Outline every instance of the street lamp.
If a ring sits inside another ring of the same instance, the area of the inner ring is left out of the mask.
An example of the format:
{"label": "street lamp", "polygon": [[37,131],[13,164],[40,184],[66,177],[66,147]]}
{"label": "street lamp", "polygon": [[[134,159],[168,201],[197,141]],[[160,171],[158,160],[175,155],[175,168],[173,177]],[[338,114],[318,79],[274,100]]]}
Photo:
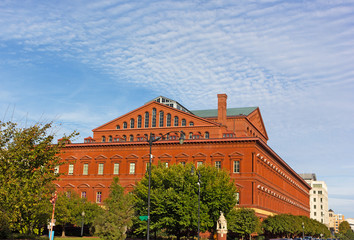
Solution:
{"label": "street lamp", "polygon": [[185,137],[185,135],[183,131],[171,131],[169,132],[156,138],[154,136],[151,132],[148,140],[147,138],[147,141],[149,144],[150,149],[149,156],[148,178],[148,210],[147,229],[147,240],[149,240],[150,224],[150,201],[151,183],[151,173],[152,155],[152,147],[153,143],[162,139],[167,135],[168,135],[171,133],[180,133],[179,143],[182,144],[183,144]]}
{"label": "street lamp", "polygon": [[[197,181],[198,187],[198,240],[200,239],[200,191],[201,179],[201,175],[199,169],[197,172],[196,170],[198,177],[198,183]],[[194,174],[195,167],[193,166],[192,165],[191,173]]]}
{"label": "street lamp", "polygon": [[83,235],[84,221],[85,213],[83,210],[82,212],[81,216],[82,214],[82,219],[81,232],[81,238]]}
{"label": "street lamp", "polygon": [[304,222],[302,222],[303,233],[302,236],[303,234],[302,238],[304,239]]}

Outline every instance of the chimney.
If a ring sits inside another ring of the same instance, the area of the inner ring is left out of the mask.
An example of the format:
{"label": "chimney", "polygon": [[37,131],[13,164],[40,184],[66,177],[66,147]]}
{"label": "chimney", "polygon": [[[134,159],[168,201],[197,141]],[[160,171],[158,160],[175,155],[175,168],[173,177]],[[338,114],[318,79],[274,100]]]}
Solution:
{"label": "chimney", "polygon": [[227,109],[227,95],[225,94],[219,94],[217,95],[218,99],[218,122],[222,124],[222,125],[226,125]]}

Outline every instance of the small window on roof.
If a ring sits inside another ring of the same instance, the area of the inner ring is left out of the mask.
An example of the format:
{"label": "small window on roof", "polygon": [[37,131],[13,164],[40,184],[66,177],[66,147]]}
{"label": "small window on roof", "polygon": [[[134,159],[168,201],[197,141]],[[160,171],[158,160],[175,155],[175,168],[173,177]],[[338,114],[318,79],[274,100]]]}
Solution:
{"label": "small window on roof", "polygon": [[189,124],[189,126],[194,126],[194,122],[190,121]]}

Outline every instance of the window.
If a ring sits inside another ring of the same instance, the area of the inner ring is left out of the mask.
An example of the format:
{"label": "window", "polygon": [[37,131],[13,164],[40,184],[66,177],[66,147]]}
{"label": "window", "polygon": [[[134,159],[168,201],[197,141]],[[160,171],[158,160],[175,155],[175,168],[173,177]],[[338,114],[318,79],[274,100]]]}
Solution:
{"label": "window", "polygon": [[197,164],[197,168],[202,165],[203,165],[203,161],[198,161]]}
{"label": "window", "polygon": [[134,136],[132,135],[130,135],[129,139],[130,141],[134,141]]}
{"label": "window", "polygon": [[321,204],[323,200],[321,197],[320,200]]}
{"label": "window", "polygon": [[54,169],[54,174],[59,174],[59,166],[55,166]]}
{"label": "window", "polygon": [[152,113],[152,127],[156,127],[156,108],[153,108]]}
{"label": "window", "polygon": [[162,111],[160,111],[159,116],[159,126],[162,127],[163,127],[164,123],[164,112]]}
{"label": "window", "polygon": [[86,198],[86,191],[82,191],[84,192],[81,192],[81,198],[87,199]]}
{"label": "window", "polygon": [[126,135],[123,135],[122,137],[125,142],[126,140]]}
{"label": "window", "polygon": [[120,125],[118,125],[117,124],[116,129],[120,129]]}
{"label": "window", "polygon": [[174,119],[174,126],[178,126],[179,122],[179,120],[178,116],[175,116]]}
{"label": "window", "polygon": [[321,210],[323,210],[323,205],[319,206],[321,207]]}
{"label": "window", "polygon": [[114,175],[118,175],[119,173],[119,163],[114,163],[114,167],[113,172]]}
{"label": "window", "polygon": [[109,138],[109,142],[112,142],[112,136],[110,134]]}
{"label": "window", "polygon": [[240,195],[238,191],[235,196],[236,200],[236,205],[240,204]]}
{"label": "window", "polygon": [[132,119],[130,119],[130,128],[134,128],[135,127],[134,124],[135,126],[135,121],[132,117]]}
{"label": "window", "polygon": [[313,194],[316,194],[316,191],[313,191]]}
{"label": "window", "polygon": [[149,112],[145,112],[145,123],[144,127],[147,128],[149,127]]}
{"label": "window", "polygon": [[165,162],[164,164],[166,169],[167,167],[168,169],[168,164],[169,166],[168,162]]}
{"label": "window", "polygon": [[314,212],[314,216],[316,216],[316,212]]}
{"label": "window", "polygon": [[189,134],[189,139],[192,139],[193,137],[193,133],[191,131]]}
{"label": "window", "polygon": [[104,136],[102,136],[102,142],[106,142],[106,137]]}
{"label": "window", "polygon": [[316,202],[316,198],[312,199],[315,201],[313,202]]}
{"label": "window", "polygon": [[316,205],[314,205],[314,209],[316,209]]}
{"label": "window", "polygon": [[240,171],[240,161],[233,161],[233,173],[239,173]]}
{"label": "window", "polygon": [[218,169],[221,169],[221,161],[216,161],[215,163],[215,167]]}
{"label": "window", "polygon": [[184,126],[186,126],[186,119],[182,119],[181,125]]}
{"label": "window", "polygon": [[184,161],[179,163],[182,165],[185,166],[186,163]]}
{"label": "window", "polygon": [[318,194],[322,194],[322,191],[318,191]]}
{"label": "window", "polygon": [[83,175],[88,175],[88,164],[87,163],[83,165]]}
{"label": "window", "polygon": [[73,175],[74,169],[74,165],[73,164],[69,164],[69,169],[68,173],[69,175]]}
{"label": "window", "polygon": [[204,134],[205,139],[209,139],[209,132],[205,132],[205,136]]}
{"label": "window", "polygon": [[166,126],[169,127],[171,126],[171,114],[167,114],[167,121]]}
{"label": "window", "polygon": [[97,192],[96,195],[96,203],[101,203],[102,201],[102,192]]}
{"label": "window", "polygon": [[103,175],[104,164],[103,163],[99,163],[98,168],[98,175]]}
{"label": "window", "polygon": [[194,122],[190,121],[192,122],[189,122],[189,126],[194,126]]}
{"label": "window", "polygon": [[135,174],[135,163],[130,163],[129,174]]}
{"label": "window", "polygon": [[127,127],[127,122],[123,122],[123,128],[126,129]]}
{"label": "window", "polygon": [[141,128],[142,123],[142,119],[141,115],[138,115],[137,122],[138,120],[137,125],[138,126],[136,127]]}

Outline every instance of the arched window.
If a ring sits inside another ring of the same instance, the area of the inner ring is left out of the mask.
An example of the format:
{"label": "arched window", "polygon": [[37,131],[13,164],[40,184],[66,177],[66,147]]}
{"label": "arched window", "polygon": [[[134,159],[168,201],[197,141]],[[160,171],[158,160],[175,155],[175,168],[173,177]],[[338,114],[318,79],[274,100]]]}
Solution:
{"label": "arched window", "polygon": [[137,127],[140,128],[141,128],[142,123],[142,119],[141,115],[138,115],[137,122]]}
{"label": "arched window", "polygon": [[126,140],[126,135],[123,135],[122,137],[125,142]]}
{"label": "arched window", "polygon": [[123,122],[123,128],[126,129],[127,127],[127,122]]}
{"label": "arched window", "polygon": [[189,124],[189,126],[194,126],[194,122],[190,121]]}
{"label": "arched window", "polygon": [[159,116],[160,114],[159,119],[159,126],[162,127],[164,126],[164,112],[162,111],[160,111]]}
{"label": "arched window", "polygon": [[106,137],[104,136],[102,136],[102,142],[106,142]]}
{"label": "arched window", "polygon": [[144,127],[147,128],[149,127],[149,112],[145,112],[145,123]]}
{"label": "arched window", "polygon": [[178,116],[175,116],[174,119],[174,126],[178,126],[179,122],[179,120]]}
{"label": "arched window", "polygon": [[182,119],[182,123],[181,124],[182,126],[186,126],[186,119]]}
{"label": "arched window", "polygon": [[135,121],[132,117],[132,119],[130,119],[130,128],[134,128],[135,127],[134,124],[135,126]]}
{"label": "arched window", "polygon": [[171,126],[171,114],[167,114],[167,121],[166,126],[169,127]]}
{"label": "arched window", "polygon": [[153,108],[152,113],[152,127],[156,127],[156,108]]}
{"label": "arched window", "polygon": [[118,125],[117,124],[116,129],[120,129],[120,125]]}
{"label": "arched window", "polygon": [[193,133],[191,131],[189,134],[189,139],[192,139],[193,137]]}
{"label": "arched window", "polygon": [[112,136],[110,134],[109,138],[109,142],[112,142]]}
{"label": "arched window", "polygon": [[205,139],[209,139],[209,132],[205,132]]}
{"label": "arched window", "polygon": [[129,140],[130,141],[134,141],[134,139],[133,135],[130,135]]}

